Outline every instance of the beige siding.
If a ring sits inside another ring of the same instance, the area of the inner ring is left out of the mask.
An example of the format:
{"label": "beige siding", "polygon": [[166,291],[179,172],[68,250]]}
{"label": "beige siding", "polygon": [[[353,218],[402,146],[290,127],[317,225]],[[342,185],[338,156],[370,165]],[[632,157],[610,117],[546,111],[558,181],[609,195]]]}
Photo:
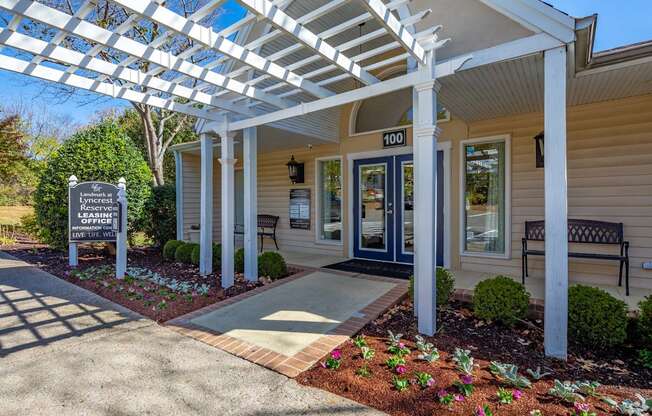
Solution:
{"label": "beige siding", "polygon": [[[183,208],[184,240],[190,240],[189,233],[191,225],[200,225],[200,160],[199,156],[186,153],[182,153],[183,177]],[[213,197],[214,208],[213,213],[213,235],[214,241],[219,242],[221,228],[220,211],[221,198],[220,191],[220,165],[217,159],[214,160]]]}

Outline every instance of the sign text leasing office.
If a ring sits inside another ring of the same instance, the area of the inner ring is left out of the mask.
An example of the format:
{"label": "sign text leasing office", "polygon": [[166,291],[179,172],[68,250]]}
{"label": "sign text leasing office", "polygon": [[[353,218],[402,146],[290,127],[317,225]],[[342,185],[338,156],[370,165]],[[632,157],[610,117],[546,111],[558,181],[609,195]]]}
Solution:
{"label": "sign text leasing office", "polygon": [[95,241],[114,242],[120,229],[120,205],[118,201],[118,187],[111,184],[100,182],[84,182],[70,188],[69,193],[69,241],[74,242],[88,242]]}

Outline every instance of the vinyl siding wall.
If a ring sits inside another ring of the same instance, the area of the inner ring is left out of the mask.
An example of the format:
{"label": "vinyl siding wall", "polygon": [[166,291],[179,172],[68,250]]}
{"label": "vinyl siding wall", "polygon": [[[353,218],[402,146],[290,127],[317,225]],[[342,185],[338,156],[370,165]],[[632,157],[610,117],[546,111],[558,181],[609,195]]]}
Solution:
{"label": "vinyl siding wall", "polygon": [[[544,170],[535,168],[535,146],[533,137],[543,129],[543,114],[538,113],[471,123],[465,123],[457,119],[440,124],[442,131],[440,142],[452,142],[451,165],[444,168],[451,171],[451,221],[450,228],[452,268],[482,272],[520,276],[521,240],[524,230],[524,221],[544,218]],[[625,223],[625,239],[630,240],[631,282],[633,287],[652,288],[652,271],[642,270],[642,262],[652,260],[652,95],[573,107],[568,109],[568,174],[569,218],[590,219]],[[350,215],[348,208],[348,154],[382,149],[380,132],[350,136],[349,121],[353,105],[342,107],[339,144],[291,149],[258,155],[259,212],[281,216],[278,232],[281,249],[341,255],[349,255],[348,234]],[[459,179],[461,172],[460,160],[461,140],[508,134],[511,138],[511,257],[507,259],[460,256],[460,212],[461,192]],[[315,158],[342,155],[344,192],[343,205],[343,242],[341,246],[316,243],[316,220]],[[614,285],[617,281],[618,263],[608,261],[572,259],[570,263],[571,280]],[[199,157],[184,155],[184,227],[199,223]],[[288,221],[289,189],[309,187],[312,193],[312,222],[310,231],[290,230]],[[305,185],[290,186],[285,165],[291,154],[305,164]],[[219,163],[215,160],[215,238],[219,239]],[[530,277],[543,277],[543,258],[530,257]],[[617,247],[583,246],[570,245],[570,250],[606,250],[615,254]],[[411,129],[408,127],[408,145],[411,145]],[[271,248],[271,241],[266,241],[266,248]]]}

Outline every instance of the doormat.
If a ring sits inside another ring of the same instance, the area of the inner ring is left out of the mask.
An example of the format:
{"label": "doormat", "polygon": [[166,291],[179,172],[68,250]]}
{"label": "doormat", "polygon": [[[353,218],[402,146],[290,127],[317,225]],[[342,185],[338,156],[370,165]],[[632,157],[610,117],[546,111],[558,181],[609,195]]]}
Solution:
{"label": "doormat", "polygon": [[324,268],[349,272],[403,279],[408,279],[413,273],[413,266],[409,265],[393,263],[355,259],[350,260],[325,266]]}

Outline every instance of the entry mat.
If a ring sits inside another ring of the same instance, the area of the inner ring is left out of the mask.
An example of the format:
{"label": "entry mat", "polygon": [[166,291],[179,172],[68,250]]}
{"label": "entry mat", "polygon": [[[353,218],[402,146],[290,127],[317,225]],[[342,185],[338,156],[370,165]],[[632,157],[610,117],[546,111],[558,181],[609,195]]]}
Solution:
{"label": "entry mat", "polygon": [[395,278],[404,279],[408,279],[413,273],[413,266],[411,265],[356,259],[352,259],[350,260],[325,266],[324,268],[349,272]]}

